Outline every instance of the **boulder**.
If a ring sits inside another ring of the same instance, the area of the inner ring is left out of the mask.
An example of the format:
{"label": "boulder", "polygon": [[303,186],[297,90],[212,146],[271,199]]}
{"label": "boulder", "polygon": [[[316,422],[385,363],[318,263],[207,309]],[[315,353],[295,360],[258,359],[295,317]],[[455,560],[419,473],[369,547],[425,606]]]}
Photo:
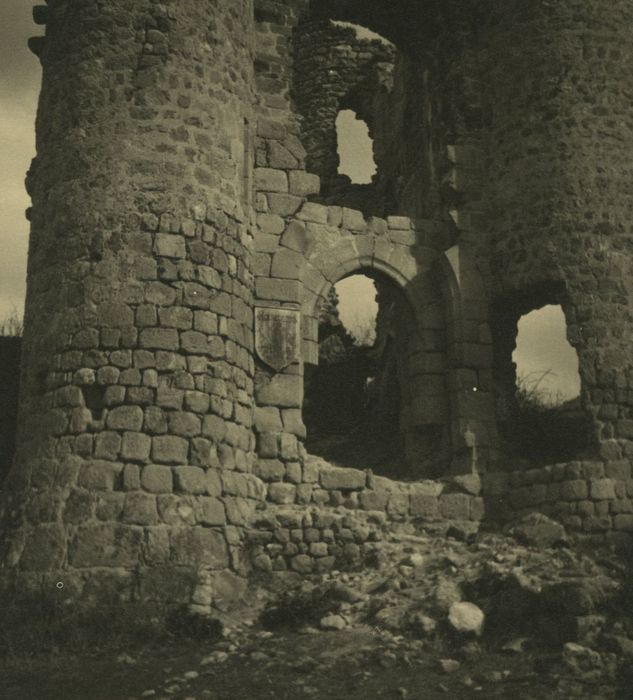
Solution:
{"label": "boulder", "polygon": [[477,606],[468,602],[459,602],[451,605],[449,612],[449,621],[453,629],[460,633],[466,634],[471,633],[479,636],[482,631],[485,617],[483,611]]}

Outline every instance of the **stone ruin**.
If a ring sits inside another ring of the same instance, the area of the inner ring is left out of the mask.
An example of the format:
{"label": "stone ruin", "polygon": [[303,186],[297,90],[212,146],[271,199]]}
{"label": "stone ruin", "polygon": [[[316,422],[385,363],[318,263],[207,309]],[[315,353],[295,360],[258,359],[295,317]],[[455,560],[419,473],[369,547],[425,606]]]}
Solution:
{"label": "stone ruin", "polygon": [[[536,511],[560,520],[567,529],[590,538],[618,538],[633,530],[633,405],[630,145],[633,135],[630,113],[633,8],[628,0],[419,0],[110,0],[51,0],[33,12],[46,34],[29,41],[44,70],[37,120],[37,154],[27,175],[31,229],[17,437],[13,466],[3,484],[0,510],[2,586],[46,592],[62,580],[67,592],[88,601],[113,593],[143,600],[187,603],[205,611],[243,589],[251,570],[319,572],[363,560],[384,522],[409,520],[436,528],[475,528]],[[370,274],[397,299],[392,328],[401,397],[399,423],[411,480],[402,483],[361,469],[340,469],[306,454],[302,411],[305,369],[318,363],[318,311],[335,283],[357,271]],[[579,362],[587,439],[568,462],[518,469],[500,435],[504,406],[513,401],[517,378],[512,356],[520,316],[545,304],[561,304]],[[377,172],[370,184],[357,185],[338,172],[336,117],[344,109],[353,109],[371,130]],[[345,22],[370,28],[387,41],[361,39]]]}

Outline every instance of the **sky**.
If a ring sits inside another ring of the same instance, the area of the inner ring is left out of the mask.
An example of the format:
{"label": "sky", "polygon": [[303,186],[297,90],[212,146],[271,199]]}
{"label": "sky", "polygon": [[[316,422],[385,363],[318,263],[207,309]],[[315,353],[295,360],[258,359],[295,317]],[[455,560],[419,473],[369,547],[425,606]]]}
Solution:
{"label": "sky", "polygon": [[25,175],[35,151],[34,140],[34,127],[35,113],[41,78],[41,73],[38,60],[27,48],[27,38],[42,33],[40,28],[32,22],[31,3],[26,0],[0,0],[0,255],[0,321],[15,309],[22,315],[25,289],[27,247],[29,226],[24,213],[30,202],[24,186]]}
{"label": "sky", "polygon": [[[30,202],[24,187],[24,177],[34,153],[34,122],[41,77],[39,61],[27,48],[27,37],[42,33],[40,28],[32,22],[31,3],[26,0],[0,0],[0,130],[0,322],[14,311],[22,315],[26,283],[26,260],[29,228],[24,213]],[[564,337],[564,319],[559,308],[546,307],[524,318],[521,323],[517,349],[514,356],[520,374],[528,376],[528,381],[549,370],[550,374],[540,384],[540,389],[569,398],[578,394],[577,357]],[[375,169],[367,126],[347,111],[339,120],[341,170],[358,182],[369,182]],[[354,276],[339,283],[340,311],[343,322],[351,330],[365,327],[376,315],[374,283],[362,276]],[[360,30],[359,37],[376,38],[367,30]]]}

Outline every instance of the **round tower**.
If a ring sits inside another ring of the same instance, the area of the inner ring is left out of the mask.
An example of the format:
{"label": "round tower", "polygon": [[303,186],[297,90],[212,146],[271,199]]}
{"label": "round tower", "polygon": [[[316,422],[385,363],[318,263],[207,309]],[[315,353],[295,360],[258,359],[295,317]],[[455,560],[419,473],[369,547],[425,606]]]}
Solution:
{"label": "round tower", "polygon": [[254,441],[252,430],[253,361],[252,348],[251,108],[253,103],[252,0],[112,0],[51,0],[47,7],[35,8],[35,20],[46,25],[46,37],[30,42],[43,64],[43,80],[37,119],[37,155],[26,180],[32,205],[18,445],[1,509],[3,579],[47,588],[62,580],[67,591],[88,595],[100,586],[147,598],[210,604],[214,578],[239,572],[240,527],[261,496],[261,483],[251,475]]}
{"label": "round tower", "polygon": [[593,424],[592,451],[608,461],[630,456],[633,433],[630,392],[633,387],[633,333],[631,260],[633,191],[630,184],[633,125],[629,115],[633,81],[631,72],[633,8],[627,1],[565,2],[495,2],[485,29],[483,103],[486,126],[486,220],[490,225],[493,292],[506,323],[504,344],[512,348],[518,316],[546,304],[561,304],[566,315],[568,339],[578,352],[582,387],[582,405]]}

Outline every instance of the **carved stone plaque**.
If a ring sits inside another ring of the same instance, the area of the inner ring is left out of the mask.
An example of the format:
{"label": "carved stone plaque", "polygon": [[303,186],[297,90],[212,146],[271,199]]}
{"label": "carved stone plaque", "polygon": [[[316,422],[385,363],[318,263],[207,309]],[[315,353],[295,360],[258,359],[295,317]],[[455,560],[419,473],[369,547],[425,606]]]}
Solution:
{"label": "carved stone plaque", "polygon": [[301,315],[299,311],[278,308],[256,307],[255,312],[255,349],[261,360],[276,371],[281,370],[299,359],[301,346]]}

